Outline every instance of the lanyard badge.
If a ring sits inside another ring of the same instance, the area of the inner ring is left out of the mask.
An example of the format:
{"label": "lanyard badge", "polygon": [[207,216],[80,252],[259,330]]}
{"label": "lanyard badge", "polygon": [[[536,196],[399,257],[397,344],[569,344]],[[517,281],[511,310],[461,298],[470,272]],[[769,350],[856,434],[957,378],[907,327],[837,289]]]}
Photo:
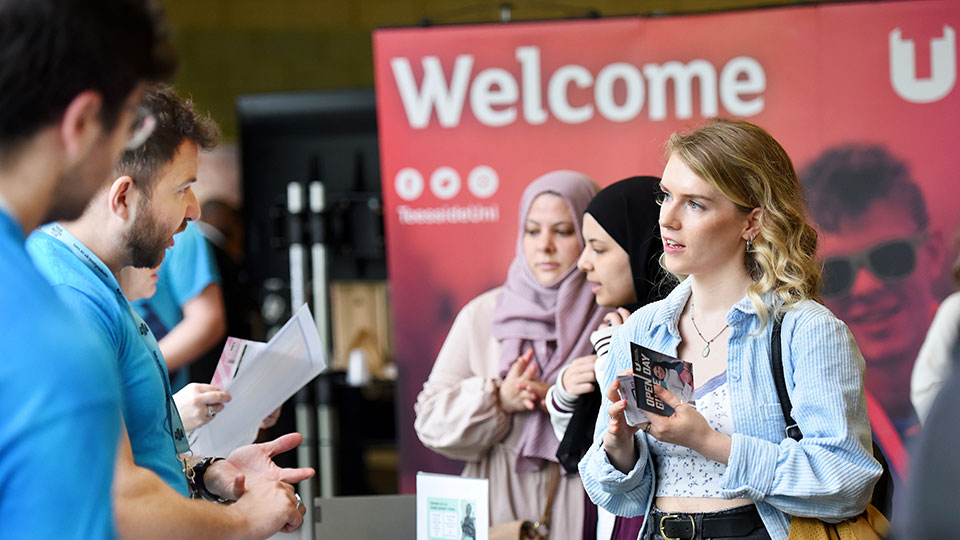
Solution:
{"label": "lanyard badge", "polygon": [[100,259],[98,258],[72,234],[57,223],[52,223],[40,227],[41,231],[59,240],[65,245],[96,274],[100,277],[101,281],[117,294],[117,300],[121,306],[126,306],[144,344],[150,352],[155,362],[159,375],[164,387],[167,410],[167,424],[174,442],[178,458],[184,465],[185,469],[190,469],[187,465],[186,456],[191,451],[180,416],[173,398],[168,376],[163,366],[164,362],[158,343],[149,328],[125,297],[115,277]]}

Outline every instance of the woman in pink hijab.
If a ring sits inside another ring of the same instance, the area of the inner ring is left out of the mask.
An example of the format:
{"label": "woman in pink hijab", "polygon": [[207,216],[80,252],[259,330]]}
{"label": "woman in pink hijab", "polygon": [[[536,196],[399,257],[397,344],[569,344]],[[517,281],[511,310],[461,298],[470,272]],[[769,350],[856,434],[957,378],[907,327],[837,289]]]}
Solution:
{"label": "woman in pink hijab", "polygon": [[467,461],[462,476],[490,479],[490,516],[492,525],[521,520],[541,521],[555,474],[560,476],[549,520],[550,538],[577,538],[581,536],[584,494],[578,475],[562,473],[556,458],[558,443],[541,401],[562,366],[593,351],[588,335],[603,319],[584,274],[575,266],[582,246],[580,217],[597,190],[593,180],[573,171],[555,171],[539,177],[527,187],[521,199],[516,255],[510,266],[504,285],[484,293],[467,304],[457,316],[416,404],[415,429],[424,445],[447,457]]}

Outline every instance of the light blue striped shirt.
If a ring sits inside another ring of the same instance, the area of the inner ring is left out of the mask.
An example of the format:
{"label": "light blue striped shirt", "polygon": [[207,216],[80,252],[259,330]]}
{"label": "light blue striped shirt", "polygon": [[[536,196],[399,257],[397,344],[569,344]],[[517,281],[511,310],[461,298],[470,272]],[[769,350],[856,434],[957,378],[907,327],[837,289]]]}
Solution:
{"label": "light blue striped shirt", "polygon": [[[799,442],[785,436],[785,424],[771,373],[770,362],[771,322],[758,334],[760,319],[746,296],[726,314],[731,330],[727,343],[727,374],[734,431],[729,461],[721,482],[723,498],[752,498],[772,540],[787,540],[790,515],[816,517],[829,521],[839,521],[861,513],[871,498],[872,488],[882,470],[872,455],[871,435],[863,387],[864,361],[848,328],[825,307],[813,301],[802,301],[786,314],[782,324],[782,354],[787,388],[793,405],[792,413],[805,437]],[[601,444],[609,419],[606,412],[611,403],[604,397],[593,444],[578,466],[584,486],[591,499],[598,505],[620,516],[634,516],[648,513],[655,496],[655,476],[645,433],[641,431],[635,436],[639,458],[633,470],[625,475],[611,465]],[[609,363],[600,386],[606,390],[619,372],[631,367],[628,344],[632,341],[674,357],[681,340],[677,323],[692,289],[687,278],[665,299],[641,308],[618,329],[612,339]]]}

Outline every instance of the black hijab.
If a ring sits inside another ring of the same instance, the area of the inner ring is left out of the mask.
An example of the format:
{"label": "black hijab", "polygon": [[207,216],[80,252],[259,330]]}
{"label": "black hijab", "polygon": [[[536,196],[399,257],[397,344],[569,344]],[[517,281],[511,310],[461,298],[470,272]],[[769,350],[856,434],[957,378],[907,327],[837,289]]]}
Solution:
{"label": "black hijab", "polygon": [[[628,254],[637,301],[624,307],[632,312],[649,303],[661,299],[669,293],[665,278],[666,274],[658,262],[663,251],[659,230],[659,177],[642,176],[624,179],[604,188],[588,203],[585,213],[589,213],[599,224]],[[572,416],[557,452],[558,460],[569,473],[576,473],[578,463],[593,442],[593,433],[602,400],[600,390],[596,388],[591,393],[585,394],[578,399]]]}
{"label": "black hijab", "polygon": [[585,213],[589,213],[599,224],[628,254],[634,281],[637,302],[625,307],[632,312],[650,302],[658,300],[665,296],[661,288],[665,274],[658,261],[663,251],[658,222],[660,209],[657,200],[660,194],[659,184],[660,178],[651,176],[638,176],[625,179],[609,185],[598,193],[587,206]]}

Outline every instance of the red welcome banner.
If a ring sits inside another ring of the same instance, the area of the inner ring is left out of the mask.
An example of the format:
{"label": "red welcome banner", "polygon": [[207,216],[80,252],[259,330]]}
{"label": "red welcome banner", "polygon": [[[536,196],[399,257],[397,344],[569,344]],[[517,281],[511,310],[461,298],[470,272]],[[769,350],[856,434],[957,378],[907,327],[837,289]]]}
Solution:
{"label": "red welcome banner", "polygon": [[[868,362],[868,389],[873,389],[888,428],[905,439],[917,429],[906,411],[909,370],[939,300],[952,289],[949,273],[958,200],[955,176],[960,167],[954,124],[960,116],[960,90],[956,86],[956,29],[960,28],[960,7],[951,2],[915,1],[774,9],[652,19],[628,18],[605,20],[381,30],[374,33],[375,70],[396,360],[400,368],[398,401],[402,492],[413,492],[416,470],[458,472],[461,467],[421,447],[413,430],[413,404],[457,311],[475,295],[503,283],[514,248],[519,196],[528,182],[551,169],[580,170],[604,185],[631,175],[660,174],[664,163],[663,144],[674,130],[696,127],[712,116],[741,117],[766,128],[785,146],[800,171],[831,149],[854,143],[879,147],[904,165],[911,179],[920,187],[928,220],[911,276],[896,283],[884,282],[891,297],[908,290],[913,297],[887,301],[874,294],[881,307],[852,308],[868,296],[826,302],[852,329]],[[868,249],[870,241],[883,242],[883,227],[873,227],[874,236],[857,247],[850,234],[823,237],[822,247],[842,253]],[[889,236],[909,236],[915,220],[891,203]],[[858,281],[849,294],[868,286]],[[923,305],[911,311],[905,302]],[[922,313],[903,320],[902,313]]]}

